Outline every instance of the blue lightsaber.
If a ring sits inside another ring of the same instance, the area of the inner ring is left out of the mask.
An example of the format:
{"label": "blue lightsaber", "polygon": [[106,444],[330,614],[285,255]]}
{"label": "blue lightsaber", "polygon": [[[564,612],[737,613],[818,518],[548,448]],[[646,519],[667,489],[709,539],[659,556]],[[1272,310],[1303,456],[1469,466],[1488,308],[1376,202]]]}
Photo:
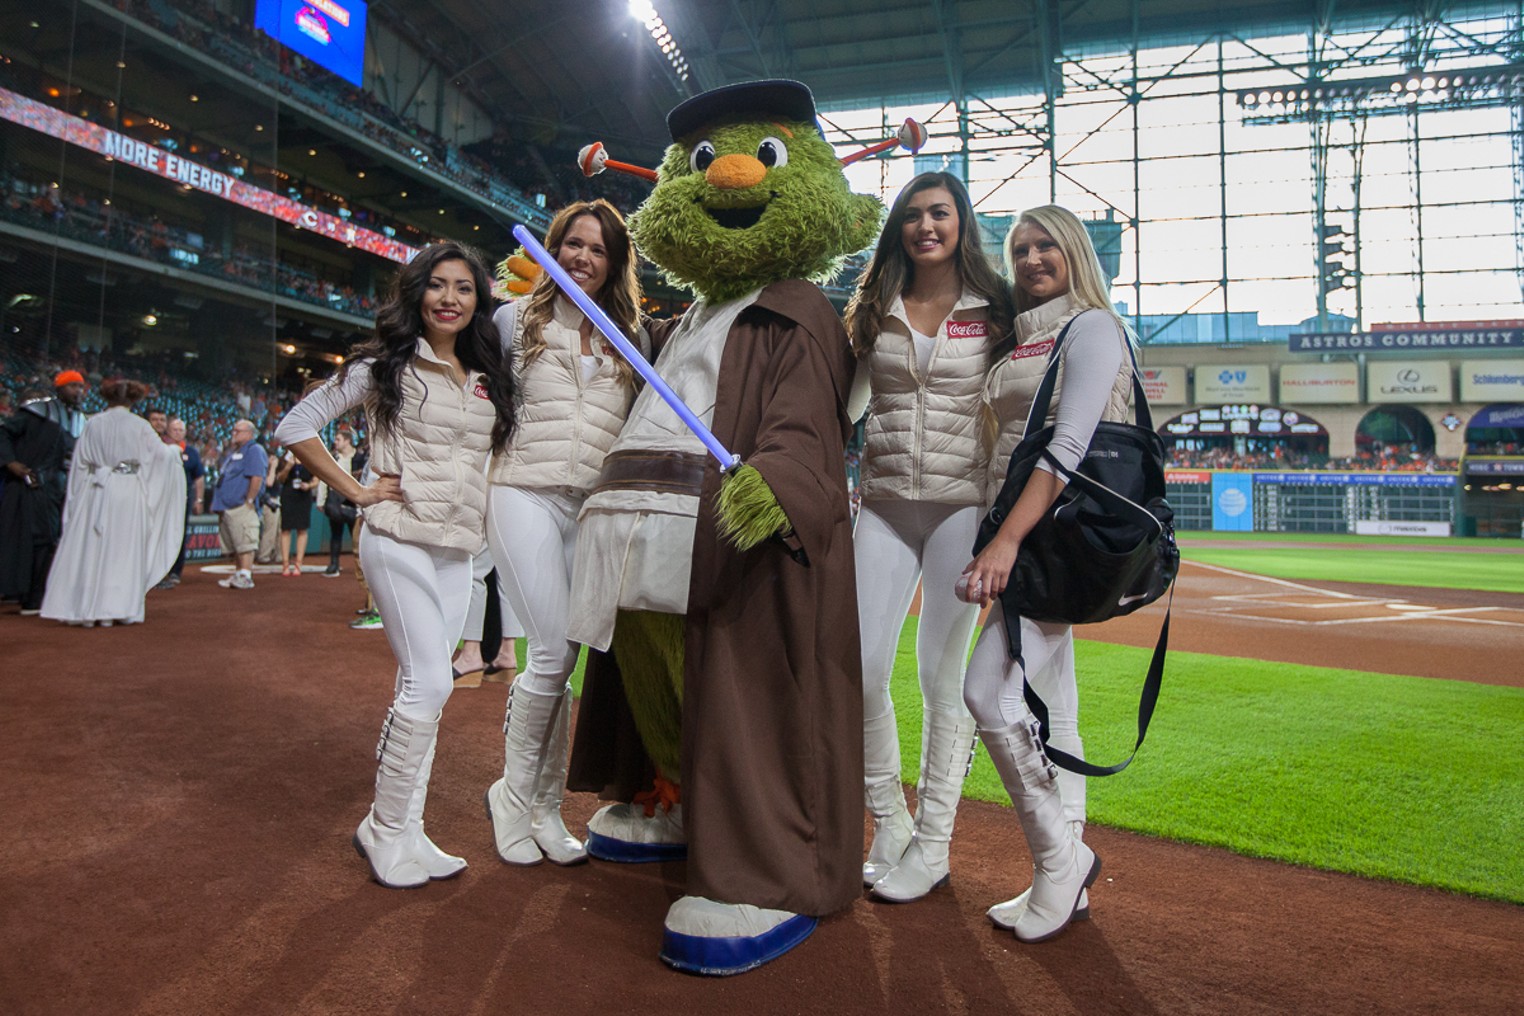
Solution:
{"label": "blue lightsaber", "polygon": [[722,474],[740,464],[740,457],[727,450],[709,429],[668,385],[600,307],[584,292],[524,225],[515,225],[511,233],[523,246],[526,251],[549,275],[562,291],[618,350],[631,365],[672,409],[718,461]]}

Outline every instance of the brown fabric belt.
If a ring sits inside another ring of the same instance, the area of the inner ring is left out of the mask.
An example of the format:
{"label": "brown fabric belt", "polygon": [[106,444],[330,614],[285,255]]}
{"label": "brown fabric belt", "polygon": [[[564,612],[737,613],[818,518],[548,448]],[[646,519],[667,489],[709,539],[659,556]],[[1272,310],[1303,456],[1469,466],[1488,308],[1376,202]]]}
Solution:
{"label": "brown fabric belt", "polygon": [[592,493],[617,490],[640,490],[699,496],[701,492],[707,458],[704,454],[649,450],[632,450],[611,453],[605,459],[600,477]]}

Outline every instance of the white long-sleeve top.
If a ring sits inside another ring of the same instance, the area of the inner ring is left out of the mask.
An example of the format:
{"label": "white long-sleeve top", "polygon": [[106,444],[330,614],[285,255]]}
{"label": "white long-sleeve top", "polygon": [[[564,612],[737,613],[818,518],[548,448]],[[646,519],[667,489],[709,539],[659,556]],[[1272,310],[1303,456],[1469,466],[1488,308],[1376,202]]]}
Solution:
{"label": "white long-sleeve top", "polygon": [[[1103,419],[1116,422],[1127,418],[1127,398],[1131,391],[1131,361],[1126,348],[1126,338],[1114,318],[1103,311],[1090,310],[1075,317],[1059,352],[1060,374],[1050,409],[1054,432],[1048,451],[1069,470],[1076,470],[1089,447],[1097,426]],[[1050,472],[1058,472],[1044,459],[1037,466]]]}
{"label": "white long-sleeve top", "polygon": [[392,432],[384,435],[375,425],[371,360],[355,362],[341,383],[335,379],[313,391],[289,411],[276,430],[276,438],[287,445],[318,436],[322,427],[358,406],[365,405],[371,437],[370,468],[377,474],[399,475],[404,501],[381,501],[362,510],[367,527],[398,539],[475,554],[485,539],[486,469],[496,412],[488,394],[485,374],[471,371],[463,385],[457,382],[450,366],[439,360],[421,337],[411,366],[401,372],[402,408]]}

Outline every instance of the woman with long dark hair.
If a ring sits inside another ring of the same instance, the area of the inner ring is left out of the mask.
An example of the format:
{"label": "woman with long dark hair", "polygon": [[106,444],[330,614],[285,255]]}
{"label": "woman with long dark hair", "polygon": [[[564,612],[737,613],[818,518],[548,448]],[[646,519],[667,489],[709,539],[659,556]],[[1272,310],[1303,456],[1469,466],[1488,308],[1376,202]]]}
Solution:
{"label": "woman with long dark hair", "polygon": [[[962,674],[978,610],[952,596],[953,583],[973,543],[985,497],[988,436],[982,423],[981,394],[984,376],[1013,345],[1010,290],[983,253],[978,224],[965,186],[949,173],[933,172],[916,176],[897,196],[867,269],[847,310],[847,329],[859,362],[850,415],[870,409],[861,472],[862,506],[854,534],[863,657],[866,800],[875,830],[862,877],[877,897],[901,903],[920,898],[949,879],[948,850],[957,806],[974,745],[975,727],[963,704]],[[901,626],[924,575],[916,644],[923,713],[917,815],[911,820],[900,780],[899,734],[889,687]]]}
{"label": "woman with long dark hair", "polygon": [[[485,795],[498,852],[505,862],[529,866],[545,859],[564,866],[586,860],[585,847],[566,829],[560,813],[566,779],[571,693],[569,680],[580,646],[566,638],[579,513],[630,410],[636,392],[635,373],[546,274],[524,299],[499,309],[494,320],[512,355],[522,400],[520,426],[513,441],[493,458],[489,472],[488,536],[502,591],[527,635],[527,665],[510,690],[506,722],[504,772]],[[544,245],[585,293],[597,302],[633,342],[644,344],[639,321],[640,292],[634,248],[621,214],[607,201],[578,202],[555,215]]]}
{"label": "woman with long dark hair", "polygon": [[[374,803],[352,839],[380,885],[405,889],[458,874],[467,862],[442,851],[425,835],[422,818],[441,710],[452,689],[450,656],[461,635],[470,594],[471,560],[483,543],[488,456],[506,446],[514,427],[514,385],[489,315],[491,279],[479,254],[464,245],[444,241],[424,249],[399,273],[389,299],[378,313],[374,337],[354,348],[333,378],[307,395],[283,420],[276,434],[318,478],[362,509],[366,533],[360,549],[361,563],[398,664],[393,704],[382,727]],[[374,483],[364,487],[336,462],[320,438],[321,427],[362,404],[367,415]]]}
{"label": "woman with long dark hair", "polygon": [[[1055,769],[1044,752],[1038,724],[1025,702],[1022,686],[1029,678],[1049,707],[1050,743],[1081,757],[1071,627],[1019,618],[1021,659],[1010,659],[1006,611],[998,607],[989,614],[970,661],[964,687],[965,702],[1017,812],[1034,860],[1034,878],[1029,890],[988,910],[989,919],[1029,943],[1053,937],[1073,919],[1088,917],[1087,889],[1099,872],[1100,861],[1083,840],[1084,778]],[[1100,422],[1128,419],[1132,372],[1128,329],[1111,305],[1107,282],[1084,224],[1069,210],[1051,204],[1023,212],[1006,238],[1006,253],[1013,274],[1021,346],[1051,357],[1055,340],[1068,329],[1058,350],[1058,380],[1047,420],[1027,419],[1037,378],[1013,364],[993,372],[986,390],[999,429],[993,466],[1003,471],[1024,429],[1054,426],[1049,452],[1069,470],[1077,469]],[[956,586],[961,599],[989,606],[1005,590],[1022,541],[1059,497],[1067,482],[1049,463],[1040,461],[993,540],[967,565]]]}

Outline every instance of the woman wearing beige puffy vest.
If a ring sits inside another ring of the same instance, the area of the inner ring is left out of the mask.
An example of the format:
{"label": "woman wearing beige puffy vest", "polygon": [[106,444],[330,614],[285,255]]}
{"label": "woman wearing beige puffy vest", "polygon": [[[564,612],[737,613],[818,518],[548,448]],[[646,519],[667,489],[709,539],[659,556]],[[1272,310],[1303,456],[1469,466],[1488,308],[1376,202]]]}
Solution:
{"label": "woman wearing beige puffy vest", "polygon": [[[505,349],[511,353],[521,402],[516,437],[493,457],[489,471],[488,538],[504,596],[527,633],[527,665],[509,691],[503,775],[486,792],[498,855],[511,864],[574,864],[587,860],[584,845],[567,831],[560,813],[566,778],[572,693],[569,680],[580,646],[567,640],[570,585],[580,510],[631,407],[636,392],[635,373],[546,274],[524,299],[500,308],[494,319]],[[544,246],[573,279],[639,345],[643,345],[638,316],[640,296],[634,249],[622,217],[608,201],[577,202],[556,215]]]}
{"label": "woman wearing beige puffy vest", "polygon": [[[954,598],[953,584],[972,547],[985,497],[988,437],[983,424],[981,394],[985,373],[1011,348],[1011,292],[982,253],[978,226],[964,185],[948,173],[925,173],[912,180],[898,196],[847,313],[847,328],[859,361],[850,414],[870,409],[862,468],[862,507],[854,533],[863,660],[865,736],[865,798],[875,831],[862,876],[877,897],[899,902],[918,899],[949,879],[948,850],[957,806],[974,745],[974,724],[963,704],[962,674],[978,610]],[[899,736],[889,686],[899,635],[918,582],[923,586],[916,647],[923,706],[922,747],[917,812],[912,823],[900,779]]]}
{"label": "woman wearing beige puffy vest", "polygon": [[[1084,226],[1069,210],[1050,205],[1023,212],[1006,239],[1006,252],[1014,277],[1020,349],[1044,355],[1012,358],[993,371],[985,386],[1000,429],[991,470],[991,500],[1017,441],[1026,428],[1055,427],[1048,449],[1067,469],[1077,469],[1100,421],[1126,421],[1133,369],[1126,327],[1111,305],[1106,281]],[[1078,702],[1072,656],[1072,633],[1069,625],[1020,620],[1022,662],[1010,659],[1004,610],[991,611],[975,647],[964,685],[965,702],[1016,810],[1034,860],[1033,883],[1026,892],[987,911],[991,920],[1028,943],[1056,936],[1072,919],[1088,917],[1087,888],[1097,876],[1101,862],[1081,839],[1084,817],[1084,779],[1059,773],[1043,752],[1037,724],[1022,696],[1027,677],[1048,705],[1052,744],[1082,756],[1077,727]],[[1066,482],[1048,463],[1040,462],[993,540],[967,566],[956,587],[961,598],[988,606],[1005,588],[1022,541],[1061,493]],[[1060,333],[1058,380],[1047,420],[1028,420],[1039,361],[1045,364]]]}
{"label": "woman wearing beige puffy vest", "polygon": [[[440,850],[424,833],[422,818],[441,710],[452,689],[450,656],[461,635],[470,594],[471,559],[483,545],[487,456],[506,445],[514,426],[513,381],[488,314],[492,281],[479,255],[463,245],[446,242],[427,247],[399,272],[391,297],[377,315],[375,336],[354,348],[334,377],[307,395],[283,420],[276,434],[317,477],[361,508],[366,526],[360,560],[398,664],[394,697],[380,739],[374,803],[352,839],[379,884],[408,889],[458,874],[467,862]],[[327,423],[363,404],[367,417],[375,482],[364,487],[335,462],[318,433]]]}

